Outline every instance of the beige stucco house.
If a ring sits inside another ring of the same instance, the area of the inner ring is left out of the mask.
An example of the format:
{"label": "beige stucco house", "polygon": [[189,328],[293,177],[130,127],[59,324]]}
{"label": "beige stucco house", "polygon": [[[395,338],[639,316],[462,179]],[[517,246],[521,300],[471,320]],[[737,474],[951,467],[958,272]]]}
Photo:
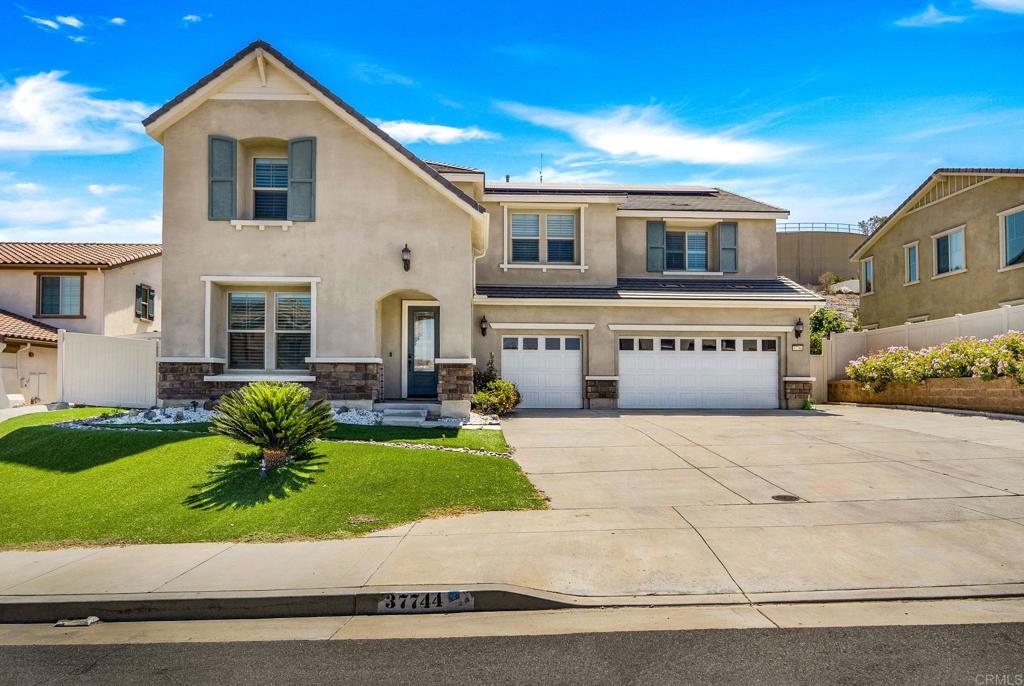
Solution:
{"label": "beige stucco house", "polygon": [[861,289],[860,321],[865,328],[885,327],[994,309],[1003,305],[1024,303],[1024,169],[942,168],[935,171],[897,209],[884,224],[854,251],[850,258],[860,263]]}
{"label": "beige stucco house", "polygon": [[155,336],[160,330],[161,245],[151,244],[91,243],[40,243],[0,242],[0,407],[36,402],[51,402],[57,399],[57,330],[108,336]]}
{"label": "beige stucco house", "polygon": [[445,415],[468,413],[473,370],[493,359],[501,375],[518,383],[526,407],[776,407],[802,404],[810,389],[808,347],[800,332],[820,298],[776,274],[775,221],[787,211],[716,188],[491,182],[480,169],[421,160],[266,43],[257,40],[144,120],[147,132],[164,146],[164,321],[158,394],[167,404],[217,396],[255,378],[302,382],[339,405],[368,406],[383,399],[417,398],[436,403]]}

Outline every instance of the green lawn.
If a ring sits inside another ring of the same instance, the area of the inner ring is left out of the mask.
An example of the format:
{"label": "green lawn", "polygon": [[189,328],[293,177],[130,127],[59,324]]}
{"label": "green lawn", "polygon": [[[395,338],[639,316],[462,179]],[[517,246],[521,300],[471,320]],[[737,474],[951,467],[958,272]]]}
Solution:
{"label": "green lawn", "polygon": [[[295,463],[262,479],[253,463],[235,458],[248,452],[244,445],[210,433],[182,431],[136,432],[60,429],[46,424],[100,413],[97,408],[26,415],[0,423],[0,548],[79,543],[150,543],[237,540],[285,540],[295,538],[334,538],[362,534],[440,513],[473,510],[540,509],[546,504],[512,460],[500,457],[327,441],[317,443],[315,459]],[[498,435],[494,430],[458,433]],[[418,440],[439,440],[419,435]]]}

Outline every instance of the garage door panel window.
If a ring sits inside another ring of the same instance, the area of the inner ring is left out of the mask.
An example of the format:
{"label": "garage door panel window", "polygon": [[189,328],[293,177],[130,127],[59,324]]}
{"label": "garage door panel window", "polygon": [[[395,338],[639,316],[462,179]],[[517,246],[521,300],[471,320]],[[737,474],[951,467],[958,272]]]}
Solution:
{"label": "garage door panel window", "polygon": [[635,343],[634,339],[630,338],[623,338],[619,340],[619,351],[633,351],[635,348]]}
{"label": "garage door panel window", "polygon": [[755,339],[744,339],[742,343],[742,348],[744,352],[758,352],[758,341]]}
{"label": "garage door panel window", "polygon": [[715,339],[701,339],[701,350],[704,352],[710,352],[717,351],[717,345],[718,341]]}
{"label": "garage door panel window", "polygon": [[576,351],[581,349],[581,339],[577,337],[571,337],[565,339],[565,350]]}
{"label": "garage door panel window", "polygon": [[660,339],[660,349],[663,351],[674,351],[676,348],[676,339]]}
{"label": "garage door panel window", "polygon": [[649,338],[641,338],[638,342],[638,349],[641,351],[654,351],[654,340]]}
{"label": "garage door panel window", "polygon": [[522,350],[538,350],[538,338],[522,338]]}
{"label": "garage door panel window", "polygon": [[696,351],[696,343],[695,339],[680,339],[680,343],[679,348],[680,351]]}
{"label": "garage door panel window", "polygon": [[724,352],[736,352],[736,339],[721,339],[721,350]]}
{"label": "garage door panel window", "polygon": [[545,350],[556,351],[561,349],[561,338],[545,338]]}
{"label": "garage door panel window", "polygon": [[517,350],[519,347],[519,339],[512,337],[507,337],[503,339],[503,350]]}
{"label": "garage door panel window", "polygon": [[764,352],[777,352],[777,341],[774,339],[763,339],[761,342],[761,350]]}

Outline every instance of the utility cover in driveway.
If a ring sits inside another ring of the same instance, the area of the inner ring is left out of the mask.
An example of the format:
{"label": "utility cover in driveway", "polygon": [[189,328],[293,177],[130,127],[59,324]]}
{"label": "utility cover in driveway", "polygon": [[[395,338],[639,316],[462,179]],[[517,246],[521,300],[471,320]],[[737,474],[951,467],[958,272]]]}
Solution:
{"label": "utility cover in driveway", "polygon": [[515,383],[522,397],[521,408],[582,408],[582,361],[581,338],[577,336],[502,336],[501,377]]}
{"label": "utility cover in driveway", "polygon": [[779,407],[778,342],[775,338],[726,338],[624,337],[619,339],[619,408],[671,409],[678,408],[709,409],[774,409]]}

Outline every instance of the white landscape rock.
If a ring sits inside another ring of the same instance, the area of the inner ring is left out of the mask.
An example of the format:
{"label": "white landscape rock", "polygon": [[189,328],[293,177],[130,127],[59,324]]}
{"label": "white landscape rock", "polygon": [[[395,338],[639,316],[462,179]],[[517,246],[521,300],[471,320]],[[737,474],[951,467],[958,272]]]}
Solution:
{"label": "white landscape rock", "polygon": [[335,417],[335,421],[339,423],[358,425],[367,425],[365,426],[380,424],[383,418],[383,413],[362,409],[349,409],[343,412],[336,410]]}
{"label": "white landscape rock", "polygon": [[215,413],[201,408],[195,410],[183,407],[169,407],[161,409],[151,410],[130,411],[112,417],[96,419],[93,423],[103,425],[147,424],[158,425],[209,422]]}

